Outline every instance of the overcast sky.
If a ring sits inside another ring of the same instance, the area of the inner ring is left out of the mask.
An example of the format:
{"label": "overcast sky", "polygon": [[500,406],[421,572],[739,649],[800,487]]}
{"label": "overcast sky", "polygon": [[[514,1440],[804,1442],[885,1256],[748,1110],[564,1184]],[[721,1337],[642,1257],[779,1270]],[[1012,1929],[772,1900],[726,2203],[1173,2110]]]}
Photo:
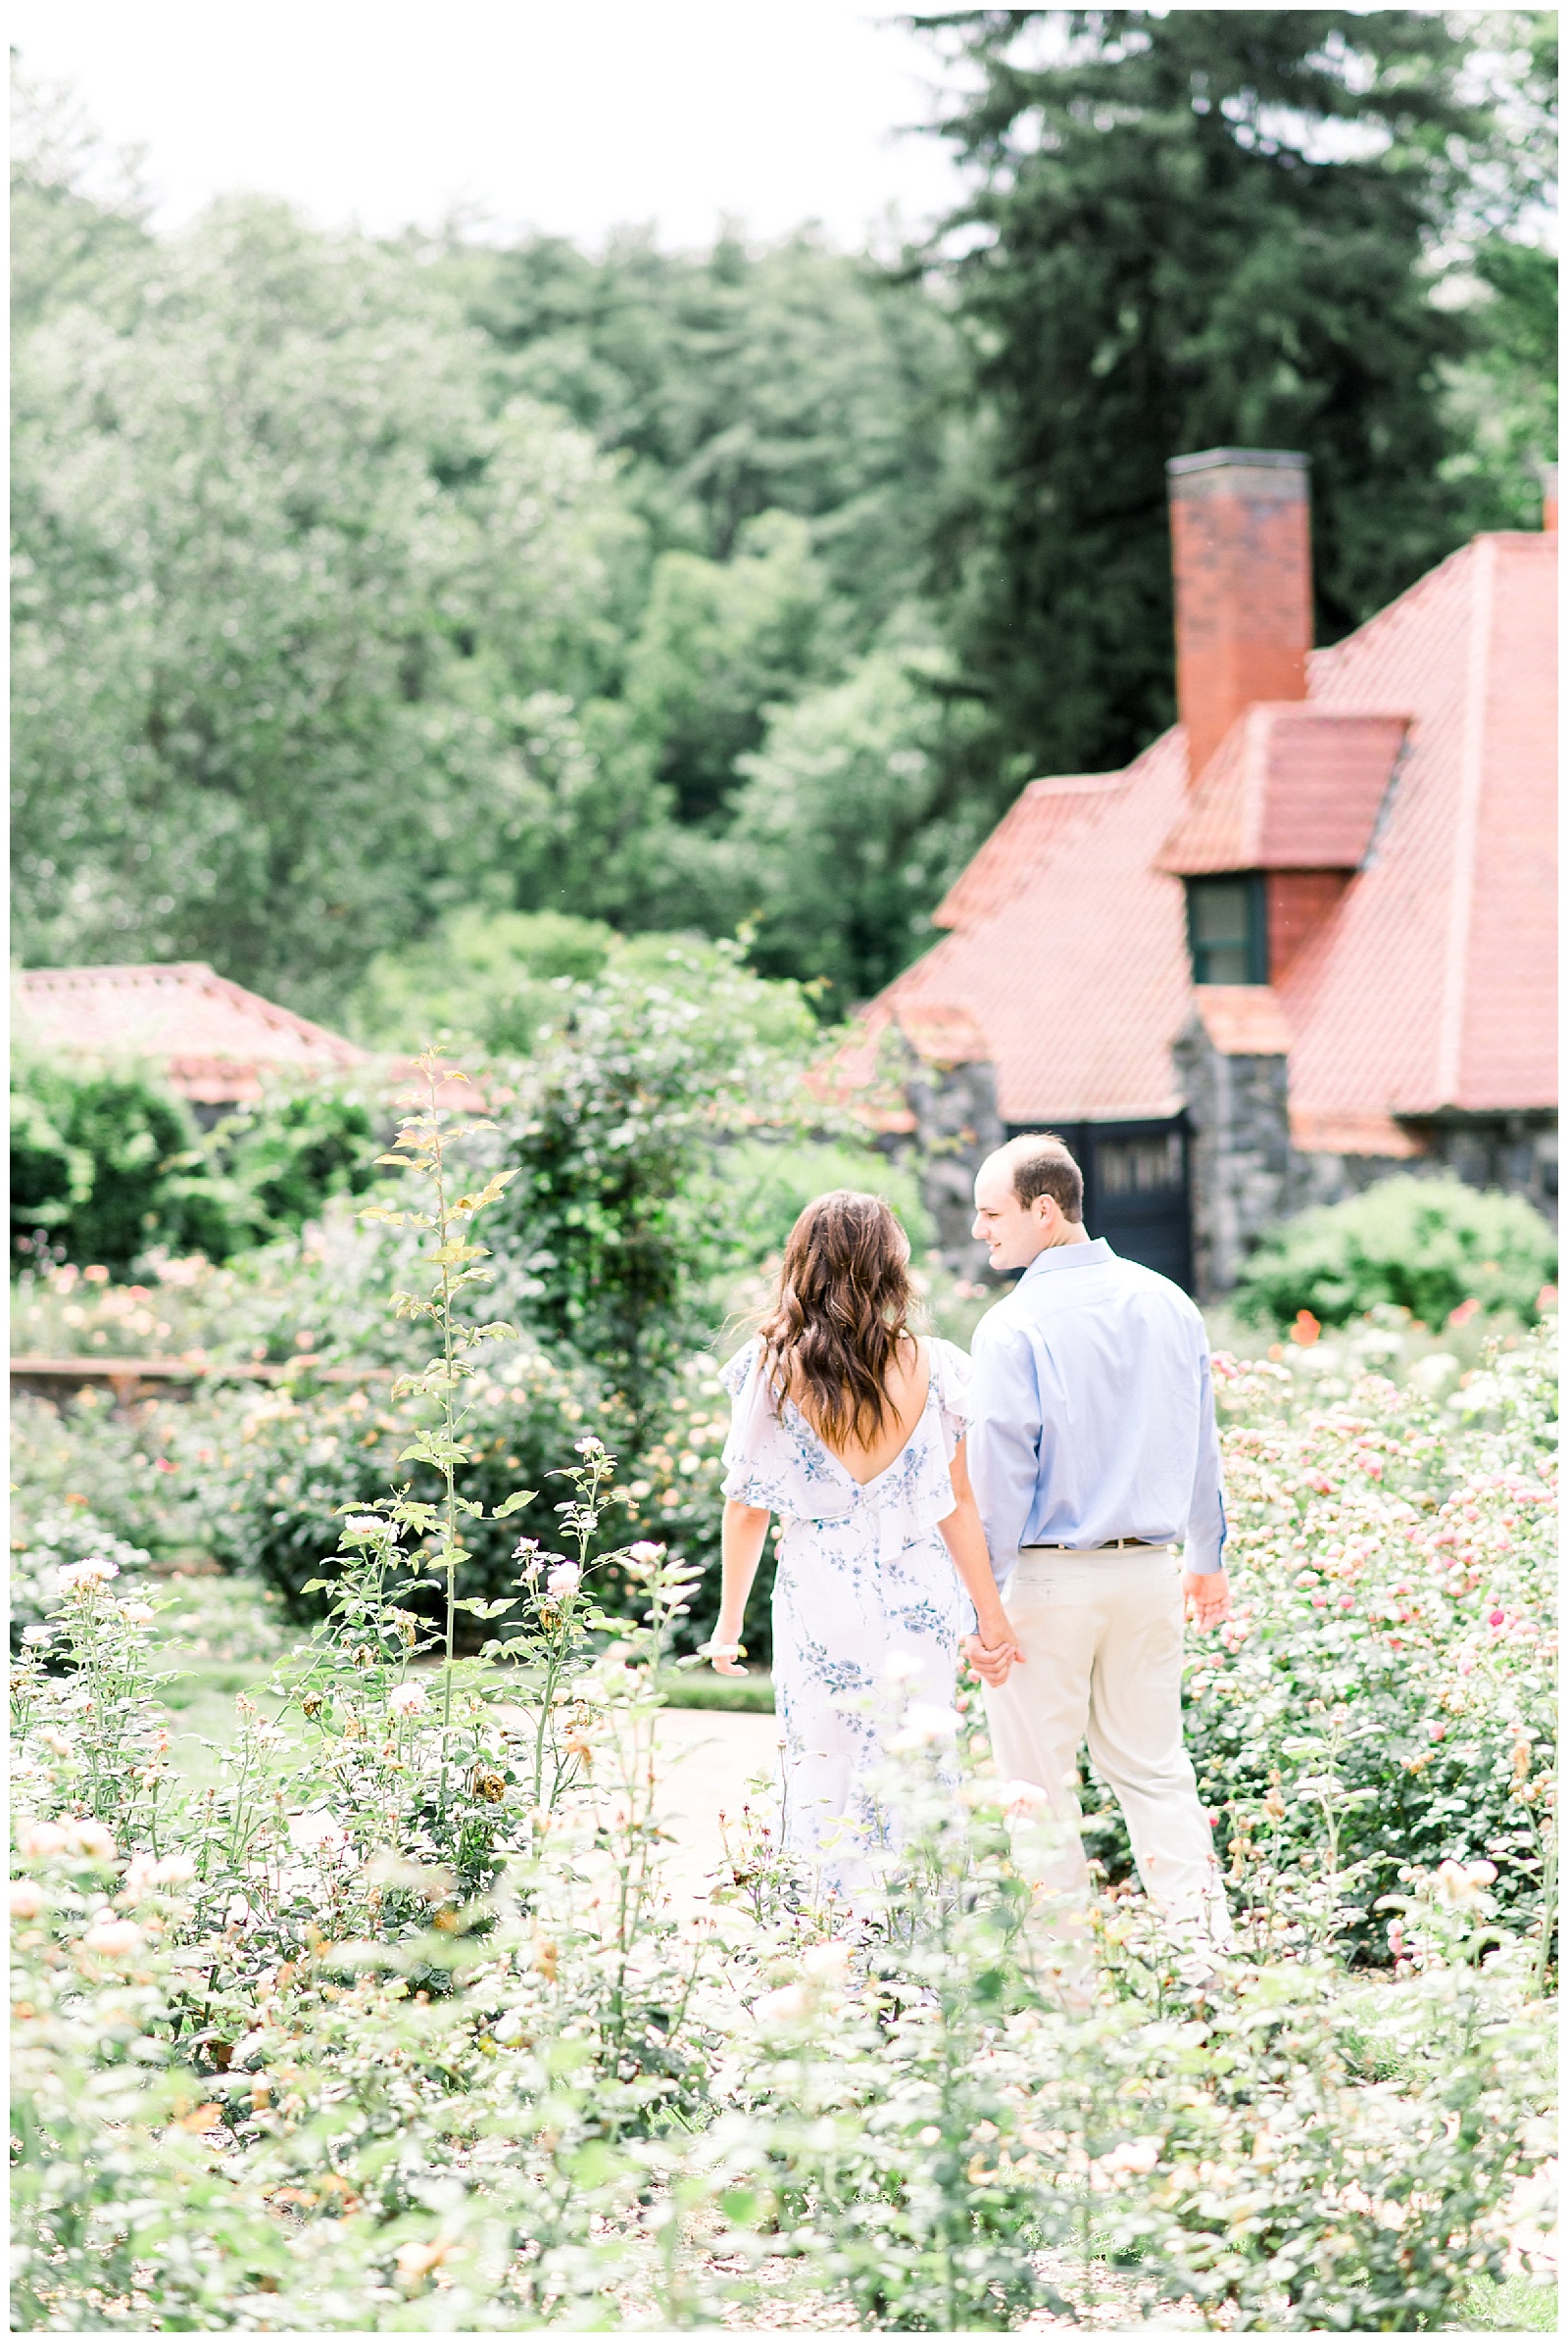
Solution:
{"label": "overcast sky", "polygon": [[892,7],[869,0],[10,0],[10,39],[32,76],[71,82],[112,142],[140,147],[159,224],[181,223],[218,193],[244,188],[287,195],[322,223],[358,222],[373,232],[439,220],[458,205],[479,214],[493,236],[531,226],[594,243],[615,224],[653,221],[667,245],[706,243],[725,214],[764,239],[815,219],[839,244],[858,246],[895,211],[906,228],[924,224],[954,199],[956,183],[938,141],[897,132],[928,119],[941,63],[929,40],[900,29]]}

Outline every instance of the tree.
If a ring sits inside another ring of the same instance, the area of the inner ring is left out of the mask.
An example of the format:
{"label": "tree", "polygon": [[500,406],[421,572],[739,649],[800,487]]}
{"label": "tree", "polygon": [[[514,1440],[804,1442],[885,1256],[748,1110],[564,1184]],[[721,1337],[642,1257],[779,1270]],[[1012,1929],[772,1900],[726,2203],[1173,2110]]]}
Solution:
{"label": "tree", "polygon": [[1473,355],[1450,375],[1450,405],[1461,442],[1446,472],[1464,497],[1475,525],[1539,526],[1543,466],[1557,460],[1558,257],[1545,239],[1553,222],[1558,137],[1556,17],[1537,12],[1503,12],[1483,20],[1481,67],[1490,81],[1495,129],[1494,149],[1477,177],[1456,248],[1451,282],[1464,294],[1476,341]]}
{"label": "tree", "polygon": [[15,331],[24,331],[45,316],[86,300],[102,306],[115,300],[151,249],[147,208],[132,158],[107,150],[68,88],[37,82],[20,69],[13,51],[11,82],[10,256],[12,324]]}
{"label": "tree", "polygon": [[521,1279],[505,1296],[551,1353],[589,1360],[645,1429],[681,1358],[711,1332],[705,1317],[707,1276],[730,1247],[728,1221],[712,1171],[713,1147],[728,1135],[791,1122],[815,1028],[795,987],[763,983],[744,968],[733,944],[687,947],[650,938],[617,949],[595,982],[562,988],[553,1024],[526,1064],[501,1069],[487,1087],[501,1156],[515,1175],[494,1216],[493,1242]]}
{"label": "tree", "polygon": [[571,854],[591,852],[600,888],[632,894],[615,856],[658,805],[642,764],[602,756],[577,709],[610,679],[629,612],[618,606],[641,537],[589,439],[532,401],[486,411],[478,340],[429,272],[358,239],[316,236],[280,206],[247,201],[220,207],[184,238],[138,249],[112,306],[73,304],[45,315],[20,342],[16,372],[16,858],[22,948],[33,958],[204,957],[301,1005],[330,1008],[368,958],[464,898],[525,899],[570,883]]}
{"label": "tree", "polygon": [[1311,458],[1318,639],[1333,640],[1379,609],[1458,541],[1461,500],[1441,473],[1456,442],[1445,406],[1445,369],[1474,346],[1470,320],[1433,302],[1428,252],[1487,133],[1486,114],[1460,97],[1466,44],[1445,17],[1416,11],[989,9],[944,19],[979,87],[956,106],[943,128],[979,183],[958,220],[970,249],[952,264],[988,416],[983,468],[966,503],[949,513],[940,553],[960,668],[990,712],[989,750],[1004,775],[1119,766],[1172,718],[1172,634],[1164,462],[1217,443],[1303,449]]}
{"label": "tree", "polygon": [[793,698],[828,664],[825,579],[811,556],[808,526],[789,513],[771,511],[744,524],[732,560],[721,563],[696,554],[671,550],[656,563],[648,605],[627,660],[625,696],[635,728],[649,746],[658,780],[670,790],[677,819],[705,823],[723,813],[742,759],[760,746],[769,705]]}
{"label": "tree", "polygon": [[978,842],[974,812],[953,803],[952,778],[972,721],[970,703],[945,695],[952,669],[940,651],[889,643],[868,654],[846,677],[776,712],[761,751],[741,760],[746,781],[724,848],[731,861],[736,911],[757,921],[750,956],[763,973],[816,981],[822,1011],[839,1014],[876,991],[934,939],[929,913]]}
{"label": "tree", "polygon": [[622,234],[595,261],[561,239],[537,238],[494,257],[457,250],[447,262],[471,317],[492,341],[498,385],[556,404],[627,465],[627,485],[660,544],[726,563],[741,547],[747,524],[773,511],[801,517],[840,598],[850,646],[860,649],[908,593],[921,567],[925,515],[944,479],[962,408],[962,355],[940,286],[916,268],[835,252],[805,230],[770,248],[754,249],[727,232],[707,255],[662,254],[646,235]]}

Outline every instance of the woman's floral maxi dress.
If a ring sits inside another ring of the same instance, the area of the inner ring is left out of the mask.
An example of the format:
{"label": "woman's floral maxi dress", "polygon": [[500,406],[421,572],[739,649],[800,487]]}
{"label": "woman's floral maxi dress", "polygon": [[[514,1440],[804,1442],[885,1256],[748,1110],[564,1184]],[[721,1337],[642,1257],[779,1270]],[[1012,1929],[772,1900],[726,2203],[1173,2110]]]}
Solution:
{"label": "woman's floral maxi dress", "polygon": [[724,1497],[773,1511],[780,1523],[773,1599],[773,1683],[782,1731],[780,1790],[785,1848],[820,1868],[824,1889],[848,1897],[868,1880],[868,1867],[858,1851],[881,1834],[868,1778],[882,1758],[878,1718],[864,1710],[888,1705],[890,1658],[912,1698],[952,1709],[958,1639],[973,1629],[974,1615],[937,1525],[956,1508],[948,1466],[968,1426],[969,1359],[951,1342],[930,1341],[930,1388],[921,1415],[896,1460],[864,1486],[857,1481],[787,1397],[775,1407],[756,1339],[723,1367],[721,1378],[732,1398],[732,1424],[724,1451]]}

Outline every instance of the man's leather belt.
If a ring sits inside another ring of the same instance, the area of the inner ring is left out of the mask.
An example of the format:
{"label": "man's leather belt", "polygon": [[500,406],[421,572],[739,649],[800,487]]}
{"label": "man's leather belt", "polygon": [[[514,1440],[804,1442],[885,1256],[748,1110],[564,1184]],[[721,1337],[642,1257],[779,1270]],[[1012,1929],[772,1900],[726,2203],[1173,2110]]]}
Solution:
{"label": "man's leather belt", "polygon": [[1070,1546],[1063,1544],[1026,1544],[1019,1547],[1020,1553],[1033,1552],[1058,1553],[1132,1548],[1154,1550],[1167,1550],[1173,1545],[1174,1540],[1150,1540],[1137,1537],[1125,1537],[1102,1539],[1090,1546]]}

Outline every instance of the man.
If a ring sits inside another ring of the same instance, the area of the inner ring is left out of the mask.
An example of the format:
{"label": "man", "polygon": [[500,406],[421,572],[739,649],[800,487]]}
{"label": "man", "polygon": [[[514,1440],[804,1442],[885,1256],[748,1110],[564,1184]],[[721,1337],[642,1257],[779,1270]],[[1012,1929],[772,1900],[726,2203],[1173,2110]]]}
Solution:
{"label": "man", "polygon": [[983,1164],[976,1179],[974,1235],[987,1244],[993,1270],[1024,1272],[1015,1289],[984,1317],[973,1340],[975,1417],[968,1439],[970,1474],[1014,1639],[989,1651],[976,1637],[966,1646],[983,1680],[993,1750],[1000,1773],[1042,1787],[1069,1836],[1046,1882],[1083,1899],[1089,1878],[1078,1831],[1077,1754],[1086,1732],[1093,1762],[1119,1798],[1144,1887],[1177,1932],[1224,1945],[1229,1930],[1209,1826],[1182,1739],[1180,1685],[1184,1599],[1200,1627],[1216,1627],[1229,1612],[1222,1484],[1206,1337],[1199,1310],[1175,1285],[1087,1235],[1080,1169],[1059,1138],[1017,1137]]}

